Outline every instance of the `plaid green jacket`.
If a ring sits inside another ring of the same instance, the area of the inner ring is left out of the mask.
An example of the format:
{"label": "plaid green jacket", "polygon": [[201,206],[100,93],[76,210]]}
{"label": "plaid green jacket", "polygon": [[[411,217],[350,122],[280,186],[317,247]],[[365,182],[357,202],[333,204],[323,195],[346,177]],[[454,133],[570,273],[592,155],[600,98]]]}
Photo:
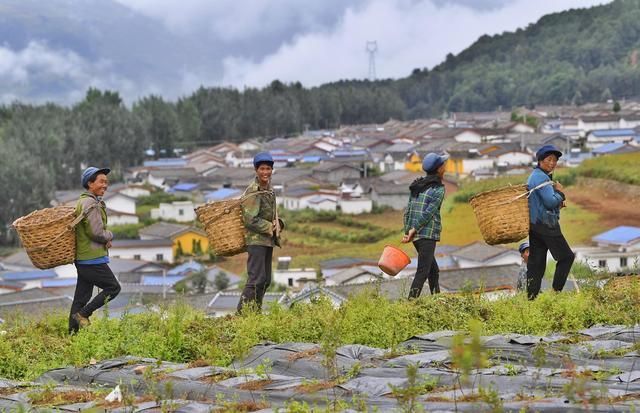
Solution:
{"label": "plaid green jacket", "polygon": [[[248,197],[243,201],[242,206],[244,223],[247,230],[246,235],[246,245],[268,246],[273,247],[275,243],[272,233],[273,223],[275,217],[275,211],[276,199],[271,185],[268,189],[270,193],[255,195]],[[247,188],[245,195],[260,191],[257,178]]]}
{"label": "plaid green jacket", "polygon": [[413,240],[422,239],[440,240],[441,224],[440,208],[444,198],[445,191],[444,186],[435,186],[427,189],[416,196],[417,197],[410,196],[408,205],[404,213],[404,235],[412,228],[416,228],[417,232]]}

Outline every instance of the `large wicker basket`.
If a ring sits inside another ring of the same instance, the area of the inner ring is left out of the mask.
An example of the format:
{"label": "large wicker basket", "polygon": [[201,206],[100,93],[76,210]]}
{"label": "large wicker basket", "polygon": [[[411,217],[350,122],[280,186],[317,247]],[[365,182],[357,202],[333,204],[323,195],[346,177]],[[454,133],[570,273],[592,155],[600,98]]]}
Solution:
{"label": "large wicker basket", "polygon": [[207,234],[211,248],[216,255],[225,256],[231,256],[242,253],[246,251],[246,242],[245,237],[246,231],[243,220],[242,215],[241,199],[227,200],[207,203],[195,209],[198,220],[202,223]]}
{"label": "large wicker basket", "polygon": [[246,252],[246,228],[244,224],[242,209],[242,202],[249,197],[264,194],[274,194],[271,190],[263,190],[247,194],[238,199],[210,202],[195,208],[196,215],[198,219],[203,225],[208,237],[210,246],[212,250],[216,255],[223,256],[231,256]]}
{"label": "large wicker basket", "polygon": [[73,206],[58,206],[35,211],[14,221],[13,226],[19,235],[21,241],[27,252],[30,259],[35,267],[42,269],[47,269],[74,262],[76,250],[75,226],[77,222]]}
{"label": "large wicker basket", "polygon": [[473,208],[482,235],[487,244],[491,245],[502,244],[520,241],[528,236],[530,221],[527,194],[527,185],[515,185],[480,193],[471,198],[469,202]]}

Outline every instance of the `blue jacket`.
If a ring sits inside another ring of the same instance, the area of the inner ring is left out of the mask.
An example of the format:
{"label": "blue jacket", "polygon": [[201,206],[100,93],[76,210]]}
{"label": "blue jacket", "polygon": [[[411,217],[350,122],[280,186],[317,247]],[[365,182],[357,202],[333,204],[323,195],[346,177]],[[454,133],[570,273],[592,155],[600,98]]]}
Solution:
{"label": "blue jacket", "polygon": [[[532,192],[528,199],[530,218],[531,224],[542,224],[549,228],[559,228],[559,219],[560,207],[565,199],[565,197],[563,193],[554,189],[552,185],[548,185]],[[530,190],[547,181],[551,181],[551,177],[544,171],[537,166],[529,176],[527,184]]]}

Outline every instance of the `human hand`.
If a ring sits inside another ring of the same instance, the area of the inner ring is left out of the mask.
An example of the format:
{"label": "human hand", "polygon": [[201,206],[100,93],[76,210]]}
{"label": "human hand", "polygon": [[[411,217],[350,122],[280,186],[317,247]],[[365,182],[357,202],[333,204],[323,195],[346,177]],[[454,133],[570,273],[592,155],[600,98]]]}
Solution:
{"label": "human hand", "polygon": [[563,189],[563,187],[561,183],[556,181],[555,183],[554,181],[553,187],[558,191],[562,191]]}
{"label": "human hand", "polygon": [[416,229],[415,228],[411,228],[408,232],[408,233],[404,235],[401,241],[403,243],[407,243],[412,241],[416,233]]}

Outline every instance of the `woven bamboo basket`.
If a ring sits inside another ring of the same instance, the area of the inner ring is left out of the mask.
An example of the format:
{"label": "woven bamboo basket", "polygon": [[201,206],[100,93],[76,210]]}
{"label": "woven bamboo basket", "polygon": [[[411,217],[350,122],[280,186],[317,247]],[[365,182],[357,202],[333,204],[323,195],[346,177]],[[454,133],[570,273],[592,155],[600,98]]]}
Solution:
{"label": "woven bamboo basket", "polygon": [[515,185],[480,193],[471,198],[469,202],[473,208],[481,233],[487,244],[492,245],[510,243],[520,241],[528,236],[530,221],[527,194],[527,185]]}
{"label": "woven bamboo basket", "polygon": [[76,207],[70,206],[59,206],[48,208],[35,211],[14,221],[12,225],[16,230],[25,249],[34,266],[41,269],[47,269],[74,262],[76,253],[76,242],[75,231],[76,217],[74,213]]}
{"label": "woven bamboo basket", "polygon": [[259,191],[244,195],[239,199],[210,202],[194,209],[198,219],[203,225],[209,240],[210,247],[216,255],[225,256],[231,256],[246,252],[246,230],[242,214],[242,202],[249,197],[264,194],[274,194],[271,190]]}
{"label": "woven bamboo basket", "polygon": [[242,253],[246,251],[246,242],[245,237],[246,231],[242,216],[241,198],[223,201],[211,202],[196,208],[195,211],[198,219],[203,225],[208,237],[211,248],[216,255],[225,256],[231,256]]}

